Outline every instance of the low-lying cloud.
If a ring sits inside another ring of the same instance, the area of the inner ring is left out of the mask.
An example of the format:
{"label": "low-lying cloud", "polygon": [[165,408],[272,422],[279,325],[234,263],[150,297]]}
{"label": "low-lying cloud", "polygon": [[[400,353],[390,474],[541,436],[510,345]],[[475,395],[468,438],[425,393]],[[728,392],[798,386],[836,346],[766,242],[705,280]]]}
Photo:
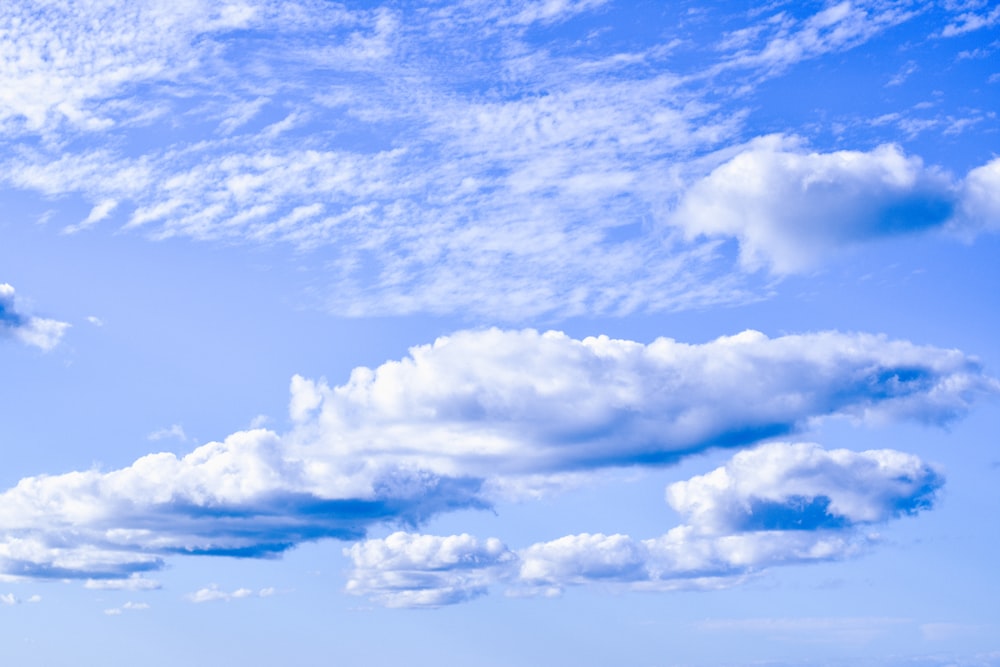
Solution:
{"label": "low-lying cloud", "polygon": [[752,575],[776,565],[841,559],[861,553],[875,539],[860,528],[931,507],[935,493],[944,481],[939,472],[914,456],[891,450],[876,450],[857,453],[846,450],[827,451],[814,444],[773,443],[737,454],[725,465],[708,474],[672,484],[666,493],[669,504],[689,521],[656,538],[640,540],[627,535],[583,534],[571,535],[512,551],[496,538],[482,541],[467,535],[441,537],[397,532],[384,539],[369,540],[344,550],[354,564],[346,590],[392,607],[431,607],[465,601],[485,594],[491,585],[501,585],[512,595],[555,595],[573,585],[604,584],[639,590],[667,590],[731,586]]}
{"label": "low-lying cloud", "polygon": [[[181,456],[167,452],[148,454],[123,469],[27,477],[0,496],[0,575],[9,578],[86,580],[93,587],[139,589],[145,573],[161,569],[167,557],[189,554],[271,558],[300,543],[327,538],[358,541],[376,524],[414,529],[433,516],[458,509],[487,508],[511,489],[547,488],[565,477],[627,466],[665,465],[714,447],[743,448],[796,431],[820,418],[911,419],[940,424],[962,415],[978,395],[999,389],[974,358],[958,352],[870,335],[829,332],[770,338],[754,330],[696,345],[662,338],[648,344],[600,337],[576,340],[560,332],[490,330],[461,332],[412,349],[407,357],[374,368],[356,368],[342,386],[293,377],[290,406],[293,427],[283,434],[264,429],[241,431]],[[548,588],[601,571],[614,579],[674,557],[687,559],[691,543],[706,552],[689,576],[730,576],[740,560],[729,551],[775,553],[749,562],[771,562],[853,550],[842,529],[916,511],[927,505],[939,482],[918,460],[893,452],[858,454],[789,447],[757,450],[750,461],[738,455],[726,469],[670,487],[670,500],[690,522],[653,541],[618,544],[610,553],[627,555],[622,570],[585,566],[574,575],[553,575],[556,545],[522,553],[526,580]],[[507,554],[494,543],[461,540],[436,546],[417,541],[413,547],[465,565],[462,585],[415,587],[434,605],[484,591],[476,568],[507,563]],[[354,577],[358,591],[377,591],[385,587],[375,567],[374,574]],[[779,530],[780,542],[759,537]],[[646,573],[637,579],[661,585]]]}

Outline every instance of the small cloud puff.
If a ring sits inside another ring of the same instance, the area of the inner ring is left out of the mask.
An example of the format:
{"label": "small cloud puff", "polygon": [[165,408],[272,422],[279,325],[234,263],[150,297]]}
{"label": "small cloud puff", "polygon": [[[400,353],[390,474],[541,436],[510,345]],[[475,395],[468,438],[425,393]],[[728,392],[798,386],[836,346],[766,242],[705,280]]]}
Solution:
{"label": "small cloud puff", "polygon": [[185,442],[189,439],[182,426],[178,424],[173,424],[168,428],[160,429],[151,433],[147,437],[148,440],[156,441],[166,439],[175,439],[181,442]]}
{"label": "small cloud puff", "polygon": [[252,597],[269,597],[275,594],[276,590],[272,587],[263,588],[256,592],[248,588],[239,588],[231,592],[224,591],[215,584],[209,586],[198,590],[186,596],[188,600],[194,603],[199,603],[221,601],[229,602],[229,601]]}
{"label": "small cloud puff", "polygon": [[34,346],[46,351],[50,350],[57,345],[70,325],[56,320],[25,315],[15,309],[15,290],[10,284],[0,283],[0,336],[9,335],[26,344]]}

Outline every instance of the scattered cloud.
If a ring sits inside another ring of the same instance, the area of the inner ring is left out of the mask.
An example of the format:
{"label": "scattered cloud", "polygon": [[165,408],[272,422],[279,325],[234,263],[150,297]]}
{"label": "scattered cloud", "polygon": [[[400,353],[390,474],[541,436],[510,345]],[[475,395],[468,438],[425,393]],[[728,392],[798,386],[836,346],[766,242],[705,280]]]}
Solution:
{"label": "scattered cloud", "polygon": [[153,441],[157,441],[165,439],[174,439],[183,442],[188,441],[188,437],[184,431],[183,427],[178,424],[173,424],[168,428],[160,429],[148,434],[147,439]]}
{"label": "scattered cloud", "polygon": [[41,596],[36,594],[32,595],[28,598],[23,600],[12,593],[8,593],[4,594],[0,594],[0,604],[11,606],[27,603],[31,604],[41,602]]}
{"label": "scattered cloud", "polygon": [[[715,68],[716,72],[732,68],[758,68],[768,75],[774,75],[799,62],[828,53],[845,51],[860,45],[882,32],[911,18],[912,14],[893,4],[877,4],[871,7],[846,1],[830,4],[815,14],[800,20],[783,11],[769,17],[760,24],[743,30],[736,40],[731,33],[722,46],[739,49]],[[751,41],[764,42],[758,46]]]}
{"label": "scattered cloud", "polygon": [[[565,476],[626,466],[664,465],[713,447],[745,447],[800,429],[816,420],[838,416],[861,420],[913,419],[943,424],[963,414],[978,395],[999,390],[975,360],[961,353],[868,335],[830,332],[769,338],[753,330],[694,346],[663,338],[647,344],[601,337],[575,340],[560,332],[490,330],[461,332],[412,349],[408,357],[375,368],[356,368],[343,386],[293,377],[289,410],[294,424],[284,435],[262,429],[241,431],[180,456],[167,452],[145,455],[126,468],[105,472],[95,470],[26,478],[0,496],[0,573],[28,579],[85,579],[95,587],[141,588],[142,574],[162,568],[166,557],[188,554],[272,557],[301,542],[327,538],[360,540],[374,524],[416,526],[431,516],[456,509],[485,508],[513,487],[524,498],[526,486],[557,487]],[[836,530],[841,526],[883,520],[924,507],[937,483],[915,460],[894,454],[867,454],[859,460],[841,452],[827,456],[810,449],[784,448],[756,482],[741,469],[739,456],[725,472],[672,489],[673,503],[690,514],[692,524],[640,548],[666,559],[697,525],[705,562],[730,563],[727,549],[765,553],[764,562],[776,544],[745,531],[729,542],[705,531],[784,527],[795,521],[816,521],[834,533],[784,530],[782,558],[790,551],[805,559],[853,551],[857,546]],[[867,483],[866,491],[806,482],[828,466]],[[503,559],[494,542],[456,545],[474,554],[479,547]],[[472,595],[474,576],[450,594]],[[883,467],[894,470],[893,484],[880,484]],[[752,517],[742,499],[758,494]],[[767,460],[767,449],[753,454],[757,463]]]}
{"label": "scattered cloud", "polygon": [[15,307],[15,290],[10,284],[0,283],[0,336],[11,336],[26,344],[48,351],[57,345],[70,325],[56,320],[26,315],[18,311]]}
{"label": "scattered cloud", "polygon": [[443,537],[396,532],[384,539],[363,541],[343,551],[352,558],[354,566],[347,588],[348,592],[369,596],[379,603],[391,607],[434,607],[463,602],[485,594],[489,585],[517,558],[498,539],[478,540],[466,534]]}
{"label": "scattered cloud", "polygon": [[954,21],[943,28],[940,34],[943,37],[954,37],[985,28],[988,28],[1000,23],[1000,6],[994,6],[990,12],[979,12],[973,11],[961,13]]}
{"label": "scattered cloud", "polygon": [[101,590],[121,590],[138,591],[157,590],[161,588],[160,582],[152,579],[147,578],[138,573],[134,573],[126,578],[102,579],[87,579],[84,583],[84,587],[88,589]]}
{"label": "scattered cloud", "polygon": [[638,540],[626,535],[576,534],[512,551],[495,538],[482,542],[467,535],[444,537],[396,533],[387,538],[364,541],[344,551],[354,564],[346,590],[390,606],[431,607],[465,601],[486,593],[490,585],[502,584],[514,595],[558,595],[568,586],[588,584],[621,586],[638,590],[663,590],[716,588],[738,584],[749,576],[778,565],[842,559],[861,553],[877,539],[862,527],[929,508],[943,480],[935,470],[914,456],[887,449],[857,453],[846,450],[827,451],[814,444],[773,443],[738,453],[725,465],[710,473],[670,485],[667,492],[668,503],[689,521],[654,539]]}
{"label": "scattered cloud", "polygon": [[[429,11],[400,6],[353,11],[327,3],[222,2],[199,0],[171,9],[144,2],[125,8],[83,3],[16,22],[17,9],[6,10],[12,29],[3,39],[12,61],[10,99],[0,102],[0,125],[14,134],[60,137],[70,130],[122,133],[136,124],[198,129],[199,141],[168,143],[137,153],[110,141],[91,147],[19,144],[2,165],[5,183],[49,195],[80,194],[93,207],[73,232],[114,216],[155,239],[178,237],[258,244],[286,243],[310,252],[326,276],[320,305],[340,315],[359,316],[432,312],[516,322],[536,317],[687,309],[759,299],[766,288],[739,269],[765,265],[779,275],[813,265],[826,247],[939,225],[939,178],[899,149],[881,148],[836,171],[837,153],[793,160],[794,148],[764,151],[765,136],[732,163],[708,175],[704,167],[746,144],[744,89],[812,57],[852,49],[914,15],[897,6],[838,3],[801,17],[781,10],[740,31],[727,33],[693,71],[669,71],[656,48],[596,55],[567,46],[543,51],[531,45],[530,30],[586,14],[617,11],[604,0],[471,1]],[[826,217],[815,225],[790,225],[777,197],[751,202],[756,218],[718,223],[699,215],[699,204],[716,190],[740,198],[727,177],[740,163],[756,160],[794,205],[837,202],[848,218]],[[788,181],[820,171],[833,181],[799,195]],[[893,224],[894,206],[921,205],[914,225]],[[725,237],[740,240],[742,267],[734,267],[718,242]],[[902,168],[917,180],[909,185],[893,180]],[[731,104],[719,105],[718,90],[732,88]],[[55,47],[61,34],[74,35],[64,52]],[[777,232],[793,231],[786,247],[778,247]],[[485,86],[500,70],[504,86]],[[462,66],[455,68],[452,53],[463,53]]]}
{"label": "scattered cloud", "polygon": [[149,609],[150,605],[148,603],[140,602],[134,602],[128,601],[120,607],[110,608],[104,610],[104,615],[115,616],[120,615],[124,612],[129,611],[143,611]]}
{"label": "scattered cloud", "polygon": [[240,588],[230,592],[225,591],[219,588],[216,583],[186,595],[187,599],[192,602],[197,603],[223,601],[225,602],[252,597],[269,597],[275,594],[275,590],[273,587],[263,588],[256,592],[248,588]]}

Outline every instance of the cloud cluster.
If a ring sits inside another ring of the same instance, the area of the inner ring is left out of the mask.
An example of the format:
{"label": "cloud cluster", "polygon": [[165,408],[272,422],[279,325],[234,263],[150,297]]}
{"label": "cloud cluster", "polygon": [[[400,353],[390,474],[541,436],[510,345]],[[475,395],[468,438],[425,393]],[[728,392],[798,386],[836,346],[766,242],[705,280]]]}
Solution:
{"label": "cloud cluster", "polygon": [[827,451],[814,444],[773,443],[738,453],[725,465],[705,475],[672,484],[667,491],[667,502],[688,521],[657,538],[638,540],[626,535],[584,534],[571,535],[512,551],[495,538],[482,542],[467,535],[444,537],[400,533],[354,545],[344,551],[354,562],[347,590],[389,606],[430,607],[459,602],[484,594],[491,585],[503,584],[510,595],[558,594],[567,586],[598,583],[642,590],[664,590],[729,586],[763,569],[782,564],[841,559],[861,552],[875,538],[865,533],[862,527],[929,508],[943,480],[938,472],[914,456],[891,450],[876,450],[857,453],[846,450]]}
{"label": "cloud cluster", "polygon": [[0,283],[0,336],[11,336],[26,344],[48,351],[57,345],[70,325],[64,322],[35,316],[26,315],[15,308],[15,290],[10,284]]}
{"label": "cloud cluster", "polygon": [[[0,574],[9,578],[82,578],[95,587],[138,589],[148,585],[142,574],[160,569],[168,556],[190,554],[270,558],[301,542],[327,538],[360,540],[373,525],[416,526],[433,515],[457,509],[484,508],[511,487],[551,484],[567,474],[625,466],[667,464],[711,447],[743,447],[796,430],[812,420],[836,416],[864,419],[908,418],[940,423],[962,414],[977,395],[998,390],[975,360],[959,352],[860,334],[823,333],[773,338],[751,331],[693,346],[662,338],[648,344],[599,337],[575,340],[559,332],[489,330],[461,332],[412,349],[408,357],[374,368],[356,367],[346,383],[335,387],[295,376],[291,389],[292,428],[282,435],[262,428],[238,432],[181,456],[166,452],[146,455],[124,469],[28,477],[0,495]],[[727,471],[670,491],[700,531],[698,541],[714,553],[725,547],[705,527],[784,526],[797,518],[831,528],[890,518],[884,503],[897,499],[896,514],[919,509],[935,485],[917,462],[898,454],[868,454],[864,460],[794,448],[779,451],[771,465],[748,478],[738,457]],[[499,544],[466,538],[442,542],[399,538],[384,550],[359,548],[358,558],[405,563],[407,558],[465,567],[463,583],[429,587],[439,601],[481,593],[479,570],[508,562]],[[800,533],[785,531],[781,548],[744,543],[738,550],[807,554],[849,549],[839,535],[815,545]],[[872,490],[851,494],[846,482],[806,483],[802,479],[838,468],[845,479],[873,480]],[[359,589],[372,590],[406,581],[374,573]],[[668,536],[656,553],[676,551]],[[542,549],[531,562],[553,561]],[[748,509],[740,503],[752,495],[758,503]],[[766,461],[768,449],[753,460]]]}
{"label": "cloud cluster", "polygon": [[[748,27],[720,36],[715,48],[668,60],[675,50],[694,47],[685,39],[625,49],[608,36],[591,33],[586,50],[557,42],[540,49],[533,32],[575,17],[621,11],[611,3],[593,1],[467,2],[432,9],[406,3],[355,11],[331,3],[199,0],[168,7],[146,1],[123,6],[91,0],[39,11],[23,2],[2,9],[6,96],[0,95],[0,136],[15,139],[1,170],[8,185],[52,195],[81,194],[91,207],[67,232],[120,223],[158,239],[173,237],[260,244],[285,243],[311,251],[325,278],[323,307],[352,316],[436,312],[523,321],[539,314],[569,315],[695,308],[754,299],[766,277],[745,275],[762,266],[775,275],[810,269],[829,248],[944,225],[957,205],[973,230],[996,227],[995,212],[969,189],[969,202],[955,200],[957,184],[890,145],[870,151],[811,152],[780,136],[745,142],[752,86],[810,58],[850,50],[914,16],[894,5],[841,2],[821,9],[753,17]],[[735,268],[719,245],[725,238],[738,240],[742,265]],[[177,138],[137,151],[133,137],[145,134]],[[66,144],[71,137],[107,131],[112,139]],[[740,179],[747,169],[760,175],[750,184]],[[730,91],[727,105],[718,104],[718,90]],[[49,139],[30,148],[25,136]]]}

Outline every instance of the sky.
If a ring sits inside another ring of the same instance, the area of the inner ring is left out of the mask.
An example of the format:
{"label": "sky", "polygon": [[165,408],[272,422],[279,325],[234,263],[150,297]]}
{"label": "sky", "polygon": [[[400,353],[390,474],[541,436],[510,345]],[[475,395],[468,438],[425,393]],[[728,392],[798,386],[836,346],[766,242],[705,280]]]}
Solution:
{"label": "sky", "polygon": [[983,0],[816,2],[521,0],[430,2],[12,0],[0,6],[0,631],[10,662],[21,665],[383,664],[728,666],[1000,667],[1000,541],[1000,297],[1000,6]]}

